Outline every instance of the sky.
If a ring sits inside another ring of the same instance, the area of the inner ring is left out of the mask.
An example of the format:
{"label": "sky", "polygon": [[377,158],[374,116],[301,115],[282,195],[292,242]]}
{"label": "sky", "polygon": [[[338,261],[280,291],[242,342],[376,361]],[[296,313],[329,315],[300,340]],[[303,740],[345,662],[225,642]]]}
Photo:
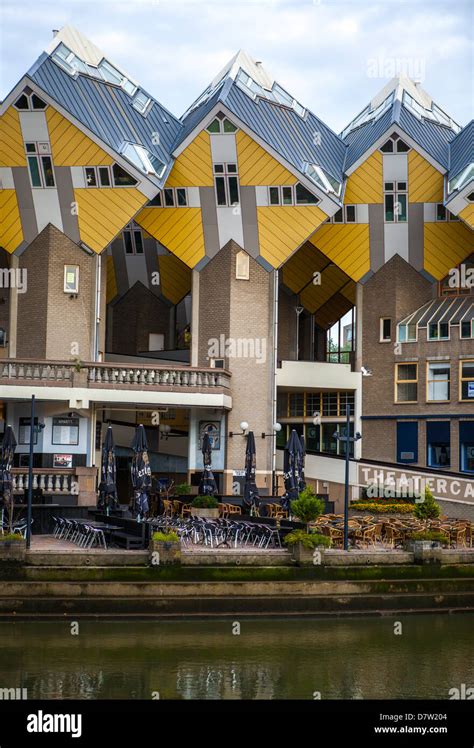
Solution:
{"label": "sky", "polygon": [[472,118],[473,86],[473,0],[381,0],[375,3],[358,0],[136,0],[0,0],[0,99],[4,98],[52,39],[52,31],[66,24],[73,25],[102,49],[106,56],[134,78],[175,115],[180,116],[232,56],[242,47],[257,60],[297,99],[339,133],[399,69],[417,79],[434,100],[462,126]]}

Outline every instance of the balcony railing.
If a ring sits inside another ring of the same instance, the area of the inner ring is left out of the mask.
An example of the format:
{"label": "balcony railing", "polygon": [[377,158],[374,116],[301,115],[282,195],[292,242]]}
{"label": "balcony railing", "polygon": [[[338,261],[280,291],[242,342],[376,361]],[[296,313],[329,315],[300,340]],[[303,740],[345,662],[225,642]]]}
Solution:
{"label": "balcony railing", "polygon": [[0,385],[16,385],[95,388],[151,390],[185,390],[189,391],[204,390],[225,390],[230,388],[230,373],[226,370],[211,368],[198,368],[186,366],[171,366],[86,362],[77,363],[64,361],[44,361],[29,359],[5,359],[0,364]]}
{"label": "balcony railing", "polygon": [[[39,490],[46,494],[70,495],[78,493],[77,482],[74,469],[41,469],[35,468],[33,472],[32,491]],[[23,494],[28,488],[28,468],[12,468],[13,492],[16,494]]]}

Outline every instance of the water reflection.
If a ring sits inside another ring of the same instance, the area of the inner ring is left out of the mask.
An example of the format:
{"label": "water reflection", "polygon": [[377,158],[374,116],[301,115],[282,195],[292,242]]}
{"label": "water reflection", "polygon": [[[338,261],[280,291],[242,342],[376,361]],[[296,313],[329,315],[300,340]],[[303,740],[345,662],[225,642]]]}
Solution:
{"label": "water reflection", "polygon": [[321,698],[419,698],[446,699],[450,688],[474,684],[474,667],[472,655],[474,615],[413,616],[404,618],[402,636],[394,636],[393,619],[379,618],[340,620],[267,620],[241,621],[241,635],[232,635],[232,622],[81,622],[79,636],[71,636],[67,622],[0,623],[0,687],[27,687],[29,698],[66,699],[70,698],[89,699],[150,699],[155,691],[164,699],[270,699],[293,698],[312,699],[315,692],[321,692]]}

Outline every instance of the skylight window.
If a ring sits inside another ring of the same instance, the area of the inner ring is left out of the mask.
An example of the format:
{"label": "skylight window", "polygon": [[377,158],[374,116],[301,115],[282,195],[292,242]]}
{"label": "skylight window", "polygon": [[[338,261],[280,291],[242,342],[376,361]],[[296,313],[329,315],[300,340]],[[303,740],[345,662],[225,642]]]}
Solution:
{"label": "skylight window", "polygon": [[376,108],[372,109],[370,105],[364,108],[360,114],[356,116],[348,126],[341,132],[341,137],[344,138],[351,132],[357,128],[369,122],[375,122],[389,109],[393,102],[394,92],[392,91]]}
{"label": "skylight window", "polygon": [[312,164],[307,164],[305,170],[308,177],[319,187],[325,192],[327,193],[331,192],[338,196],[340,195],[342,185],[335,179],[319,166]]}
{"label": "skylight window", "polygon": [[86,63],[82,60],[64,44],[60,43],[53,52],[51,58],[56,62],[71,75],[73,76],[79,73],[93,77],[121,87],[132,97],[137,90],[137,86],[104,58],[97,67]]}
{"label": "skylight window", "polygon": [[62,43],[60,43],[53,53],[52,58],[71,75],[73,75],[78,72],[84,73],[88,73],[88,66],[67,47]]}
{"label": "skylight window", "polygon": [[289,108],[293,109],[300,117],[304,117],[306,113],[306,109],[284,89],[278,83],[274,83],[271,90],[263,87],[259,84],[240,68],[236,80],[236,84],[246,93],[254,99],[258,97]]}
{"label": "skylight window", "polygon": [[474,178],[474,163],[471,163],[458,175],[448,182],[448,192],[450,193],[456,190],[461,190],[468,182]]}
{"label": "skylight window", "polygon": [[142,91],[138,91],[132,101],[132,106],[138,111],[143,114],[145,113],[148,108],[151,101],[150,97],[149,97]]}
{"label": "skylight window", "polygon": [[403,105],[415,115],[419,119],[423,118],[428,119],[444,126],[448,127],[456,132],[459,132],[461,128],[439,107],[436,104],[432,103],[431,109],[425,108],[418,102],[406,91],[403,92]]}
{"label": "skylight window", "polygon": [[161,177],[165,169],[165,164],[159,159],[148,151],[143,146],[133,143],[127,142],[122,149],[122,154],[141,171],[146,174],[150,174]]}

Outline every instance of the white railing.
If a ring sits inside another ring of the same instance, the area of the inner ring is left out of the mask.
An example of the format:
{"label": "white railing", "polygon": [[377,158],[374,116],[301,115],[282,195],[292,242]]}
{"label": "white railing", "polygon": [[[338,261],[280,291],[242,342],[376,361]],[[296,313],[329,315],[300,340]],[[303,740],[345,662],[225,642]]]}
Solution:
{"label": "white railing", "polygon": [[[46,494],[59,494],[64,495],[78,493],[74,486],[78,483],[75,478],[74,469],[64,469],[60,471],[52,469],[34,469],[33,476],[32,487],[33,491],[40,489]],[[13,488],[14,493],[21,494],[28,489],[29,483],[28,468],[13,468],[12,472]]]}

